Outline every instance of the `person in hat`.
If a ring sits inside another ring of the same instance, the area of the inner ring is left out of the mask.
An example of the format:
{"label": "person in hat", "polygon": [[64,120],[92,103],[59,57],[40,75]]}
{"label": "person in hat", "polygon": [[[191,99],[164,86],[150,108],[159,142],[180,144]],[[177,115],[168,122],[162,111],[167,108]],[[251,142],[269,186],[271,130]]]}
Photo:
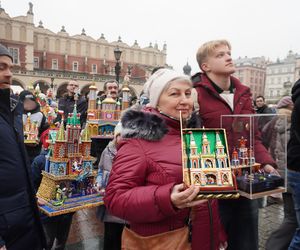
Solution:
{"label": "person in hat", "polygon": [[[40,104],[39,104],[35,95],[27,90],[25,90],[20,93],[19,101],[23,103],[23,117],[22,115],[24,125],[28,122],[28,118],[29,118],[31,123],[36,123],[38,131],[38,138],[49,126],[46,120],[46,116],[41,112],[40,108]],[[37,144],[26,144],[26,149],[29,157],[30,163],[31,164],[33,160],[36,156],[40,154],[40,153],[42,146],[41,142],[37,142]]]}
{"label": "person in hat", "polygon": [[188,122],[192,114],[193,109],[192,88],[192,83],[188,77],[169,69],[159,69],[149,78],[144,87],[144,92],[149,98],[148,107],[143,112],[130,109],[123,114],[121,120],[122,127],[121,134],[121,139],[109,179],[104,198],[105,204],[112,214],[126,220],[130,226],[130,230],[126,227],[123,231],[122,240],[122,249],[129,249],[134,246],[138,249],[144,249],[140,244],[144,239],[149,238],[146,244],[150,244],[151,239],[156,240],[155,249],[190,249],[187,225],[192,207],[192,249],[215,250],[226,245],[226,237],[223,233],[218,214],[217,200],[194,200],[199,191],[199,186],[191,186],[186,188],[183,183],[180,123],[180,110],[184,121]]}
{"label": "person in hat", "polygon": [[0,44],[0,250],[8,249],[11,250],[27,249],[38,250],[43,249],[44,243],[44,238],[43,231],[40,220],[34,191],[30,177],[31,172],[24,145],[24,140],[22,122],[22,105],[15,100],[10,98],[10,89],[12,82],[12,77],[13,59],[6,47]]}

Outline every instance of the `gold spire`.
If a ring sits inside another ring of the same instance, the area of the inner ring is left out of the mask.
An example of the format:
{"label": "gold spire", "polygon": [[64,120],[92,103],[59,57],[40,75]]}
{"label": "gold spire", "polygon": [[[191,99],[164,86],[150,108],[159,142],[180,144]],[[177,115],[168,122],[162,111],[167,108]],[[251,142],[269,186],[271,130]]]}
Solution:
{"label": "gold spire", "polygon": [[123,83],[122,90],[120,91],[125,92],[123,91],[127,92],[130,92],[129,85],[129,79],[126,79]]}
{"label": "gold spire", "polygon": [[89,90],[97,90],[97,86],[96,88],[95,83],[94,81],[92,85],[90,85]]}
{"label": "gold spire", "polygon": [[86,126],[82,132],[81,139],[82,142],[91,142],[90,132],[88,126]]}
{"label": "gold spire", "polygon": [[64,142],[65,140],[65,133],[64,126],[64,122],[62,119],[61,122],[59,130],[56,137],[56,141]]}

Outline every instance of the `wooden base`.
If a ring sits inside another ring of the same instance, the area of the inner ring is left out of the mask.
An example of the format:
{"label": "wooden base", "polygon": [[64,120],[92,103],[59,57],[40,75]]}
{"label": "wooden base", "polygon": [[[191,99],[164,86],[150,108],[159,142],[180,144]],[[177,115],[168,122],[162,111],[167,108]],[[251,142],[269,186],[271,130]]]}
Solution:
{"label": "wooden base", "polygon": [[238,191],[240,195],[247,198],[252,200],[255,199],[261,198],[265,196],[271,195],[273,194],[282,193],[286,192],[286,188],[284,187],[279,187],[277,188],[272,190],[264,191],[265,192],[252,193],[252,194],[244,192],[245,191],[240,191],[240,190]]}
{"label": "wooden base", "polygon": [[59,206],[55,206],[50,202],[45,200],[40,197],[38,197],[44,204],[45,205],[40,205],[39,208],[43,213],[50,217],[56,216],[73,212],[83,209],[90,208],[102,205],[104,204],[103,199],[103,197],[97,194],[93,194],[93,195],[84,196],[75,198],[71,198],[67,200],[66,201],[63,205]]}

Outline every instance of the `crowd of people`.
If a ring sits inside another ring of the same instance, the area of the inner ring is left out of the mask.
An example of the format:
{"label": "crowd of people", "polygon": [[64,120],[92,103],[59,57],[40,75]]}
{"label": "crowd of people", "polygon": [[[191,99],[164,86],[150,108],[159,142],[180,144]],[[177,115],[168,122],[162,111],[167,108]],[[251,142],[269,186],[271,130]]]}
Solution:
{"label": "crowd of people", "polygon": [[[97,183],[99,192],[104,195],[104,204],[97,209],[97,216],[104,224],[104,250],[119,249],[206,249],[253,250],[258,249],[258,201],[241,197],[237,199],[225,200],[210,199],[206,200],[195,200],[200,186],[192,185],[188,187],[183,183],[182,166],[180,118],[186,127],[225,128],[229,145],[235,141],[232,120],[221,123],[221,115],[230,115],[272,114],[259,117],[258,126],[255,132],[253,142],[256,161],[260,163],[264,172],[284,176],[285,169],[288,168],[288,192],[281,196],[284,206],[284,219],[281,226],[272,233],[266,244],[266,249],[300,249],[300,216],[299,211],[300,195],[299,154],[300,147],[299,96],[299,79],[292,88],[292,95],[283,97],[274,108],[268,107],[263,96],[257,96],[253,103],[251,89],[234,77],[235,68],[231,55],[231,44],[225,40],[215,40],[202,44],[195,55],[201,72],[189,77],[168,68],[161,67],[154,70],[145,84],[138,103],[123,112],[121,119],[115,129],[114,138],[107,146],[94,141],[92,147],[98,157],[97,165],[98,169]],[[49,124],[35,93],[25,90],[17,97],[11,94],[13,59],[6,47],[0,45],[0,222],[0,250],[34,249],[64,249],[72,221],[73,213],[50,218],[39,213],[37,205],[42,205],[42,201],[36,199],[35,194],[41,182],[41,173],[45,166],[45,157],[49,146],[46,140]],[[50,102],[65,114],[71,113],[76,102],[82,127],[86,124],[88,106],[86,98],[77,94],[79,85],[76,81],[69,81],[66,94],[59,99],[58,106],[53,98],[48,98]],[[28,118],[37,121],[40,144],[24,146],[23,124]],[[119,84],[114,81],[109,81],[104,84],[103,95],[99,97],[99,101],[108,96],[118,100]],[[59,124],[62,120],[62,112],[58,112],[51,124]],[[288,141],[287,163],[285,149]]]}

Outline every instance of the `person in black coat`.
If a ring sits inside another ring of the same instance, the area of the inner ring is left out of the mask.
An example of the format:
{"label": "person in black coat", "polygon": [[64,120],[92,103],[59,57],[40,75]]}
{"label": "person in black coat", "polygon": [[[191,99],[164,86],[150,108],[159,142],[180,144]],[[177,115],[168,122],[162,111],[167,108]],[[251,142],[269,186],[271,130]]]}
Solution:
{"label": "person in black coat", "polygon": [[0,250],[6,249],[13,250],[25,249],[38,250],[43,248],[45,242],[43,231],[40,220],[34,191],[31,180],[31,172],[26,155],[23,138],[22,113],[22,104],[14,99],[10,98],[10,87],[12,83],[12,71],[13,63],[12,58],[8,51],[4,46],[0,44]]}
{"label": "person in black coat", "polygon": [[[66,124],[67,118],[69,113],[73,113],[73,111],[75,103],[75,94],[77,91],[79,87],[78,83],[75,81],[70,81],[67,86],[67,92],[64,96],[59,99],[58,106],[58,110],[60,110],[64,111],[64,121]],[[80,113],[80,118],[81,128],[85,124],[87,116],[87,111],[88,105],[86,100],[83,96],[79,96],[77,102],[77,113]],[[59,113],[55,121],[55,122],[60,121],[61,121],[61,116]]]}
{"label": "person in black coat", "polygon": [[260,96],[257,96],[255,100],[255,109],[257,114],[261,114],[266,116],[259,117],[258,120],[258,127],[260,131],[262,130],[265,125],[273,119],[274,115],[267,116],[267,114],[276,114],[276,110],[270,107],[265,103],[265,99],[264,96]]}
{"label": "person in black coat", "polygon": [[288,143],[287,152],[287,169],[288,167],[287,176],[288,186],[290,189],[292,194],[297,221],[298,227],[296,230],[292,240],[290,244],[289,249],[300,249],[300,212],[299,208],[300,204],[300,78],[294,85],[292,89],[292,100],[294,104],[294,108],[292,112],[291,118],[290,139]]}

